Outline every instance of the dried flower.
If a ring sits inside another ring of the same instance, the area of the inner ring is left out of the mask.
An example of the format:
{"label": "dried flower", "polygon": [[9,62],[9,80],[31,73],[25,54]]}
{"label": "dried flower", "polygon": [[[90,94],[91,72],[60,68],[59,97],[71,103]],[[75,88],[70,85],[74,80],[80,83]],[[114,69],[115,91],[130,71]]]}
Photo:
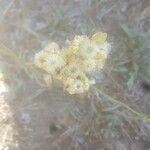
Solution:
{"label": "dried flower", "polygon": [[110,44],[106,41],[107,35],[106,33],[99,32],[94,34],[91,38],[91,39],[87,36],[83,35],[79,35],[75,36],[73,40],[67,42],[67,46],[59,50],[59,46],[55,43],[54,42],[49,44],[40,52],[35,55],[34,61],[35,65],[46,72],[47,74],[44,79],[47,85],[50,86],[52,85],[52,78],[55,80],[60,80],[63,84],[66,91],[71,94],[76,94],[83,93],[87,92],[89,88],[90,82],[87,76],[96,71],[102,69],[104,65],[107,58],[108,53],[110,50]]}
{"label": "dried flower", "polygon": [[55,51],[59,50],[59,45],[57,43],[53,42],[49,44],[42,50],[52,53],[50,52],[57,52]]}
{"label": "dried flower", "polygon": [[77,79],[71,78],[67,78],[65,82],[64,83],[64,89],[71,94],[78,94],[87,92],[89,88],[89,82],[87,77],[86,76],[83,78]]}
{"label": "dried flower", "polygon": [[78,50],[78,55],[83,58],[85,59],[90,58],[92,58],[95,54],[96,53],[99,51],[99,48],[96,43],[95,43],[90,40],[86,40],[84,41],[79,45]]}
{"label": "dried flower", "polygon": [[47,56],[47,53],[44,51],[40,51],[40,52],[36,54],[34,59],[34,63],[37,67],[42,69],[43,68],[43,64],[46,60]]}
{"label": "dried flower", "polygon": [[47,58],[46,59],[46,60],[43,64],[43,70],[44,70],[48,73],[53,74],[59,69],[65,66],[66,62],[65,64],[65,61],[60,55],[56,54],[52,53],[54,54],[49,54]]}
{"label": "dried flower", "polygon": [[96,32],[98,33],[93,34],[91,38],[91,40],[99,44],[104,43],[106,41],[107,37],[107,33],[100,32]]}
{"label": "dried flower", "polygon": [[80,45],[81,44],[83,44],[81,43],[89,39],[87,36],[83,35],[77,35],[77,37],[76,35],[72,41],[70,41],[69,46],[69,47],[75,51],[75,54],[77,52]]}
{"label": "dried flower", "polygon": [[44,80],[48,87],[51,87],[52,83],[52,76],[50,75],[45,75]]}

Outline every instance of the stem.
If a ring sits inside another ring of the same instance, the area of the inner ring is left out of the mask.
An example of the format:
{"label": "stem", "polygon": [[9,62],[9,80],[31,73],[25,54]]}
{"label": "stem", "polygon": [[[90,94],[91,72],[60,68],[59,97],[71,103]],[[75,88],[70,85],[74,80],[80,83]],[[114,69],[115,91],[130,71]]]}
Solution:
{"label": "stem", "polygon": [[0,53],[4,55],[10,56],[21,68],[25,69],[26,64],[24,60],[21,59],[14,53],[4,45],[2,44],[0,44]]}
{"label": "stem", "polygon": [[150,116],[147,115],[143,113],[138,112],[133,109],[126,104],[113,98],[105,93],[99,89],[95,87],[92,87],[95,89],[103,96],[108,99],[108,100],[117,104],[127,109],[137,116],[136,118],[142,120],[150,122]]}

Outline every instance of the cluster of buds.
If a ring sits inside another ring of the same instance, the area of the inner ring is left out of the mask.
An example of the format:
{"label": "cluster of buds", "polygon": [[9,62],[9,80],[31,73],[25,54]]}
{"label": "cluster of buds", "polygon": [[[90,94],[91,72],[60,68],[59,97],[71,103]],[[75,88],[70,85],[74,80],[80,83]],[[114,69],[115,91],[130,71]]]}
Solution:
{"label": "cluster of buds", "polygon": [[110,49],[110,45],[107,41],[107,34],[105,33],[99,32],[89,37],[85,35],[78,35],[74,37],[74,39],[66,42],[66,47],[62,48],[59,48],[58,44],[53,42],[53,43],[48,44],[44,49],[35,55],[34,62],[35,65],[46,73],[46,75],[44,79],[47,85],[51,86],[53,82],[53,80],[58,80],[63,84],[64,90],[65,90],[71,94],[75,94],[84,93],[88,91],[90,84],[89,77],[90,79],[90,74],[96,71],[98,71],[102,69],[104,65]]}

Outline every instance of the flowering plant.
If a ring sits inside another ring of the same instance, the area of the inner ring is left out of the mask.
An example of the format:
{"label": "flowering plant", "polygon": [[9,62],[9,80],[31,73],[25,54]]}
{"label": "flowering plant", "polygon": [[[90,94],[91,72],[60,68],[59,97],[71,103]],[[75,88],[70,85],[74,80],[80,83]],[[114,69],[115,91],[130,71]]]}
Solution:
{"label": "flowering plant", "polygon": [[105,33],[99,32],[89,37],[85,35],[79,35],[75,36],[73,40],[65,42],[67,43],[66,47],[60,49],[57,43],[51,43],[46,46],[43,50],[36,54],[34,60],[34,64],[39,68],[46,72],[46,75],[44,79],[47,85],[50,86],[52,85],[52,80],[58,80],[62,82],[65,90],[71,94],[75,94],[84,93],[88,91],[90,84],[89,78],[91,73],[92,73],[98,70],[98,71],[102,69],[104,65],[110,49],[110,45],[107,41],[107,34]]}

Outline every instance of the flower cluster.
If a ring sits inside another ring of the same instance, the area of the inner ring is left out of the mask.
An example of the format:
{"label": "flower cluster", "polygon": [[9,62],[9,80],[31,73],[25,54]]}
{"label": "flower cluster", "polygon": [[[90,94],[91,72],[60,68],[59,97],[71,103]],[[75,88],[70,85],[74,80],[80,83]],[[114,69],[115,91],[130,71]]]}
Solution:
{"label": "flower cluster", "polygon": [[88,36],[82,35],[75,36],[73,40],[69,41],[66,42],[66,47],[65,47],[61,49],[59,47],[56,43],[51,43],[47,46],[41,51],[35,55],[34,62],[35,65],[39,68],[46,72],[47,75],[44,79],[48,86],[51,86],[52,82],[52,80],[58,80],[62,82],[65,90],[71,94],[76,94],[83,93],[87,91],[88,91],[90,83],[89,78],[90,74],[98,70],[101,70],[103,67],[109,51],[110,49],[110,45],[107,41],[107,35],[106,33],[98,32],[93,35],[89,38]]}

